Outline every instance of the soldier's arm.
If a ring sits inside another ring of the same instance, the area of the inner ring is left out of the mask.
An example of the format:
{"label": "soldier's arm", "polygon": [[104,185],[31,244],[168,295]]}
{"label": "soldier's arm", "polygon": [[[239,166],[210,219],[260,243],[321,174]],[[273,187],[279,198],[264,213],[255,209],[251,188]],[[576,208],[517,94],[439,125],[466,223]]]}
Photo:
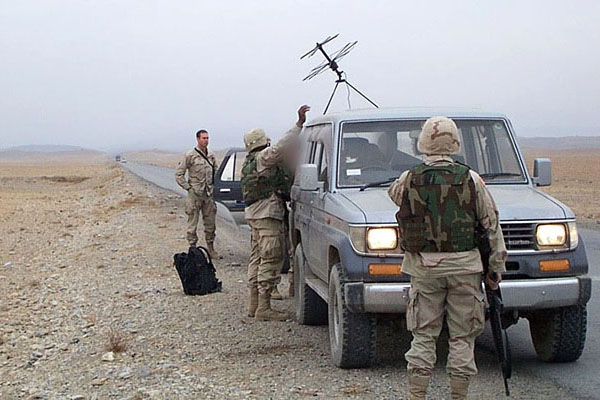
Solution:
{"label": "soldier's arm", "polygon": [[272,167],[282,162],[285,150],[290,144],[294,142],[294,138],[301,132],[301,128],[296,125],[288,130],[284,136],[274,145],[259,152],[257,162],[260,170]]}
{"label": "soldier's arm", "polygon": [[257,157],[257,170],[260,172],[265,169],[272,167],[282,162],[286,148],[294,143],[297,136],[299,134],[306,119],[306,114],[310,109],[308,105],[303,105],[298,110],[298,119],[295,125],[287,131],[283,138],[279,140],[276,144],[261,151]]}
{"label": "soldier's arm", "polygon": [[392,184],[388,190],[388,194],[392,201],[398,206],[400,206],[402,199],[406,178],[408,174],[408,171],[404,171]]}
{"label": "soldier's arm", "polygon": [[185,178],[185,174],[188,167],[188,159],[187,155],[184,155],[182,159],[180,161],[176,169],[175,175],[177,184],[185,190],[189,190],[191,186],[190,185],[186,180]]}
{"label": "soldier's arm", "polygon": [[471,171],[475,184],[477,199],[477,214],[479,221],[483,228],[487,229],[489,243],[491,251],[489,261],[489,268],[490,272],[502,273],[506,271],[505,266],[505,262],[507,258],[507,252],[502,231],[500,227],[497,207],[482,178],[476,172]]}

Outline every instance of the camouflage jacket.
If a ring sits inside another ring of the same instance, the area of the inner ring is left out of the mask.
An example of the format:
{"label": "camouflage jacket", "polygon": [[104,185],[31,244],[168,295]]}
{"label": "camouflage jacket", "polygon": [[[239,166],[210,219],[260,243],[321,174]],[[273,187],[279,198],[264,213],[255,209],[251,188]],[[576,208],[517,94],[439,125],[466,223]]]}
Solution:
{"label": "camouflage jacket", "polygon": [[[199,196],[205,196],[212,197],[213,193],[214,179],[218,166],[213,153],[207,152],[206,157],[209,162],[194,148],[187,152],[179,163],[175,175],[177,183],[185,190],[193,189],[195,194]],[[186,170],[188,175],[187,180],[185,179]]]}
{"label": "camouflage jacket", "polygon": [[[424,277],[438,277],[461,274],[475,273],[483,271],[479,250],[475,248],[471,250],[456,252],[405,252],[402,270],[411,276]],[[475,172],[471,170],[470,173],[475,185],[476,203],[476,214],[480,225],[488,231],[488,238],[491,250],[490,259],[490,270],[494,272],[504,272],[507,253],[502,232],[499,225],[498,210],[482,178]],[[406,171],[389,188],[388,193],[393,202],[401,207],[408,171]],[[446,156],[427,156],[425,160],[426,164],[430,165],[434,163],[442,165],[453,162],[451,158]]]}
{"label": "camouflage jacket", "polygon": [[[295,142],[295,138],[299,133],[301,128],[295,125],[274,145],[266,148],[258,152],[256,156],[256,165],[257,173],[269,175],[273,169],[284,163],[284,155],[288,146]],[[245,208],[245,219],[251,219],[273,218],[280,220],[284,219],[286,205],[279,195],[274,193],[267,198],[256,201],[249,206]]]}

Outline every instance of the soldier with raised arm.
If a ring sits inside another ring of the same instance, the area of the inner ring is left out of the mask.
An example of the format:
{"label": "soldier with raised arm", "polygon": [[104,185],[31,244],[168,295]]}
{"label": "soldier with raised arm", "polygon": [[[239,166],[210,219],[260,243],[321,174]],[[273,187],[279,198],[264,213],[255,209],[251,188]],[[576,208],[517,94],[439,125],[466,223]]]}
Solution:
{"label": "soldier with raised arm", "polygon": [[[209,133],[203,129],[196,133],[197,146],[187,152],[179,163],[175,175],[177,183],[188,192],[185,211],[188,217],[188,224],[186,234],[186,239],[191,247],[195,247],[198,241],[197,228],[200,214],[202,214],[206,244],[212,258],[220,258],[214,247],[217,208],[213,197],[214,177],[218,166],[213,153],[208,151]],[[186,170],[188,175],[186,180]]]}
{"label": "soldier with raised arm", "polygon": [[[449,332],[449,352],[446,369],[449,376],[452,399],[466,399],[470,380],[477,372],[474,356],[475,339],[482,333],[485,321],[485,306],[481,283],[483,267],[476,241],[476,229],[486,230],[491,250],[488,275],[484,278],[492,288],[497,288],[505,268],[507,253],[499,223],[497,208],[481,177],[466,166],[455,162],[450,156],[460,153],[460,140],[456,123],[447,117],[433,117],[425,121],[417,143],[418,150],[426,155],[425,162],[403,173],[389,188],[389,197],[400,207],[396,216],[399,224],[401,243],[405,253],[402,269],[411,279],[407,312],[407,327],[413,334],[410,350],[405,354],[410,390],[409,399],[425,399],[428,385],[436,362],[436,343],[446,315]],[[493,273],[497,273],[497,281],[491,279]]]}
{"label": "soldier with raised arm", "polygon": [[270,140],[261,128],[254,129],[243,135],[247,154],[242,171],[242,193],[246,204],[245,217],[251,229],[251,251],[248,269],[248,284],[249,288],[248,315],[262,321],[287,319],[287,314],[271,309],[271,294],[278,281],[283,263],[286,230],[284,222],[286,202],[293,181],[293,177],[283,161],[288,147],[296,143],[295,138],[299,133],[306,119],[306,113],[310,108],[304,104],[298,111],[298,122],[274,145],[270,147]]}

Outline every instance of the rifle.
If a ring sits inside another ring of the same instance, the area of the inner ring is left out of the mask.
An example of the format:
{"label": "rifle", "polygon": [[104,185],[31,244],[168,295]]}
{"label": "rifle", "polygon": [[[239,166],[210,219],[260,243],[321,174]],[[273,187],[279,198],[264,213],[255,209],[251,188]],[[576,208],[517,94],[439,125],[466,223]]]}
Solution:
{"label": "rifle", "polygon": [[[489,306],[489,318],[492,330],[494,343],[503,375],[506,396],[510,396],[508,381],[512,374],[511,353],[506,329],[503,329],[502,323],[503,305],[501,292],[499,286],[497,290],[492,290],[487,283],[485,279],[489,270],[489,257],[491,252],[487,232],[482,229],[478,229],[477,241],[483,265],[484,275],[485,291]],[[492,272],[491,277],[494,281],[497,281],[497,274]]]}

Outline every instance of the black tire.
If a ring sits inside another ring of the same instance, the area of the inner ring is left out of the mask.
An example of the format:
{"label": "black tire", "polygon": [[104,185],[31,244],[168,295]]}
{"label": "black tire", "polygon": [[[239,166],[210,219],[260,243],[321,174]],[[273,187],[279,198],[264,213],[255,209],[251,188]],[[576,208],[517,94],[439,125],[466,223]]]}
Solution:
{"label": "black tire", "polygon": [[314,290],[307,285],[305,279],[306,267],[301,244],[298,244],[295,251],[294,280],[294,287],[295,295],[294,297],[296,321],[302,325],[323,325],[327,323],[327,304]]}
{"label": "black tire", "polygon": [[328,306],[329,328],[330,345],[333,364],[341,368],[361,368],[371,366],[374,360],[375,354],[376,321],[374,315],[363,313],[354,313],[348,310],[346,305],[343,287],[344,283],[342,268],[339,263],[334,265],[330,273]]}
{"label": "black tire", "polygon": [[579,306],[579,305],[537,312],[528,318],[530,325],[530,331],[533,343],[537,354],[540,359],[547,362],[572,362],[577,360],[581,355],[585,346],[587,323],[587,313],[586,306]]}

